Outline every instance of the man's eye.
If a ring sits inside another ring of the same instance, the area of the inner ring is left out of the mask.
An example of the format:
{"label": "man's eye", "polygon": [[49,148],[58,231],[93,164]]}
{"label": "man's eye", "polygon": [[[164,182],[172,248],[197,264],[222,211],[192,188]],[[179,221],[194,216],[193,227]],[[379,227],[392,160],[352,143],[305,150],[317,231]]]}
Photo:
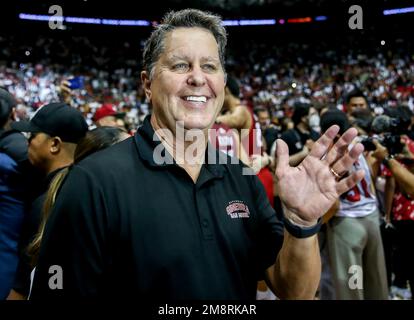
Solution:
{"label": "man's eye", "polygon": [[218,68],[214,65],[212,64],[205,64],[204,66],[203,64],[203,69],[204,69],[208,71],[214,71]]}
{"label": "man's eye", "polygon": [[174,65],[173,64],[173,69],[176,70],[180,71],[187,70],[188,68],[188,64],[184,63],[179,63]]}

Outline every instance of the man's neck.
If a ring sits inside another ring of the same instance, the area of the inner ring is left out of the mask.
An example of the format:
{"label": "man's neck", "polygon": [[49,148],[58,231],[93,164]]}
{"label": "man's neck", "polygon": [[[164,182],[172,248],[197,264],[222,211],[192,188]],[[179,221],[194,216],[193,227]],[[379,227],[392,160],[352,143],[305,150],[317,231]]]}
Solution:
{"label": "man's neck", "polygon": [[52,163],[50,165],[46,170],[46,175],[48,175],[53,172],[59,169],[69,166],[74,162],[70,160],[61,160],[59,161],[55,161]]}
{"label": "man's neck", "polygon": [[168,152],[175,160],[175,162],[187,172],[195,183],[198,177],[205,159],[205,155],[208,139],[208,130],[198,130],[199,134],[195,138],[192,134],[192,139],[186,141],[185,137],[188,136],[188,130],[181,128],[183,132],[179,134],[174,130],[174,132],[166,133],[166,126],[162,125],[156,117],[152,115],[151,120],[151,124],[155,132]]}

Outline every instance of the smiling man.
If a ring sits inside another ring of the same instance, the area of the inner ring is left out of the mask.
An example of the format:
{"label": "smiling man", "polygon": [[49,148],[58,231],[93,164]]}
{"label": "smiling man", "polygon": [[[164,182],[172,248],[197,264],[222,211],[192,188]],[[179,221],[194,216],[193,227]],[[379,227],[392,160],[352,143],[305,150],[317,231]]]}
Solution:
{"label": "smiling man", "polygon": [[[209,160],[226,157],[206,144],[208,132],[223,104],[225,83],[224,58],[226,33],[218,16],[191,9],[168,13],[151,35],[144,48],[144,70],[141,75],[146,95],[153,108],[153,113],[138,130],[136,135],[81,162],[73,168],[58,196],[44,235],[32,291],[32,299],[69,298],[122,298],[170,300],[175,299],[255,299],[257,279],[266,279],[279,298],[313,298],[319,282],[320,260],[316,234],[319,229],[319,219],[343,192],[352,187],[362,178],[361,171],[342,179],[336,178],[345,173],[363,150],[362,144],[356,145],[348,154],[342,155],[357,133],[354,129],[348,130],[327,154],[328,147],[338,131],[339,127],[332,127],[316,142],[312,151],[298,167],[290,167],[287,145],[278,141],[278,165],[276,172],[279,181],[280,197],[285,207],[285,224],[278,220],[257,177],[253,175],[243,175],[243,164],[222,164]],[[161,163],[155,161],[154,151],[161,145],[172,161]],[[194,143],[203,151],[194,162],[184,156]],[[194,132],[203,134],[206,139],[187,140]],[[61,279],[59,287],[53,284],[56,278]]]}

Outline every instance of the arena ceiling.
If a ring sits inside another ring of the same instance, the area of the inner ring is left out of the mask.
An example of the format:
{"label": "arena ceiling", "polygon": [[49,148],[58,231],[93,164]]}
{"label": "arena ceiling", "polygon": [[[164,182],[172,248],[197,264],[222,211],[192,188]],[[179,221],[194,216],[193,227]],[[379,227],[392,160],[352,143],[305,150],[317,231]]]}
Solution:
{"label": "arena ceiling", "polygon": [[[47,24],[29,21],[22,21],[18,18],[20,13],[40,15],[49,15],[49,9],[53,4],[62,6],[64,16],[112,19],[143,19],[151,21],[160,21],[164,14],[171,9],[196,8],[220,14],[225,19],[284,19],[289,18],[327,16],[327,22],[319,24],[315,23],[307,26],[289,26],[272,28],[281,32],[284,36],[289,37],[288,31],[308,32],[316,37],[320,36],[329,37],[338,37],[338,32],[349,32],[348,21],[350,15],[348,10],[351,5],[358,4],[364,8],[364,30],[353,33],[357,36],[364,36],[369,32],[380,37],[386,36],[390,38],[397,37],[402,32],[411,34],[413,29],[414,13],[399,16],[384,17],[382,13],[384,9],[400,8],[414,6],[414,0],[134,0],[113,0],[109,1],[93,0],[16,0],[0,11],[0,33],[14,33],[19,32],[23,35],[27,35],[26,29],[30,28],[33,34],[37,32],[36,27],[41,33],[47,29]],[[77,30],[81,33],[94,29],[94,26],[76,25],[71,24],[67,30]],[[143,28],[135,28],[133,32],[148,32]],[[106,32],[107,28],[100,29]],[[252,31],[257,33],[257,29]],[[320,32],[317,36],[315,32]]]}
{"label": "arena ceiling", "polygon": [[[405,7],[411,4],[414,5],[414,0],[152,0],[142,1],[120,0],[107,1],[95,0],[48,0],[38,1],[14,0],[15,7],[14,11],[29,12],[40,14],[47,14],[48,8],[52,5],[61,5],[66,13],[75,16],[105,16],[111,18],[150,18],[158,20],[168,9],[179,9],[190,7],[213,11],[229,18],[246,17],[250,17],[254,16],[258,18],[276,14],[276,13],[293,15],[298,14],[310,14],[323,11],[328,13],[340,10],[345,10],[350,6],[356,4],[361,4],[370,9],[381,8]],[[11,5],[9,10],[13,10]]]}

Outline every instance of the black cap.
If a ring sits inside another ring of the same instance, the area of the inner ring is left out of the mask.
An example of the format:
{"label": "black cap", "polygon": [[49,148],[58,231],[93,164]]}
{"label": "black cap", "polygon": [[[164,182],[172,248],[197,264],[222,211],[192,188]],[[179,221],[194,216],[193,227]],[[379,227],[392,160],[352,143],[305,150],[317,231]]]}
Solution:
{"label": "black cap", "polygon": [[39,132],[45,133],[51,136],[58,136],[62,141],[76,143],[84,136],[88,130],[88,126],[81,112],[78,110],[64,103],[50,103],[40,108],[30,121],[24,121],[14,122],[10,125],[15,130],[23,132],[30,132],[34,133]]}

